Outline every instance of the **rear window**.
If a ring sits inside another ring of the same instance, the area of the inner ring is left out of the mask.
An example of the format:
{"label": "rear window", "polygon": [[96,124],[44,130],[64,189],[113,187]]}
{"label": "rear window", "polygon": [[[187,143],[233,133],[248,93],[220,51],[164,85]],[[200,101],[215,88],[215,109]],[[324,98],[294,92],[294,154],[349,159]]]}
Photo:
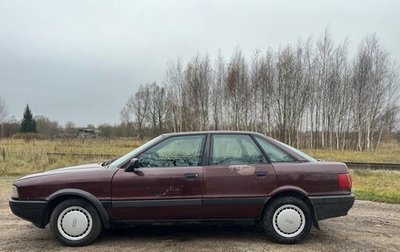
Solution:
{"label": "rear window", "polygon": [[296,159],[289,154],[274,145],[261,137],[255,136],[256,139],[271,161],[272,162],[293,162],[297,161]]}
{"label": "rear window", "polygon": [[294,152],[296,153],[308,161],[313,162],[318,162],[318,160],[308,155],[293,147],[286,144],[279,142],[290,149]]}

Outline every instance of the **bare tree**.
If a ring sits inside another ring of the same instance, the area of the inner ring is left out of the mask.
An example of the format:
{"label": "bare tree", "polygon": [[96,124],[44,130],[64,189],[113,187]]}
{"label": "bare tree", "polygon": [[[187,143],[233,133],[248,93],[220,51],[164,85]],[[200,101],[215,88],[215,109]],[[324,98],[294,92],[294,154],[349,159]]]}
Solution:
{"label": "bare tree", "polygon": [[71,121],[67,121],[66,123],[65,121],[65,126],[64,126],[66,131],[71,131],[76,129],[76,127],[75,123]]}
{"label": "bare tree", "polygon": [[158,135],[162,133],[164,126],[165,117],[167,109],[166,101],[165,88],[157,85],[155,81],[152,84],[148,86],[149,94],[149,111],[148,115],[150,119],[152,126],[154,135]]}
{"label": "bare tree", "polygon": [[388,54],[380,48],[379,42],[375,34],[365,38],[361,43],[354,65],[352,87],[356,101],[354,115],[355,113],[355,123],[357,131],[357,150],[368,150],[375,147],[374,142],[377,142],[377,132],[379,136],[379,131],[376,131],[383,114],[385,113],[385,108],[388,108],[388,100],[390,105],[390,92],[393,92],[392,73],[391,64],[388,58]]}
{"label": "bare tree", "polygon": [[275,60],[272,50],[268,50],[265,56],[261,60],[260,64],[259,83],[259,89],[260,97],[259,101],[260,111],[260,128],[262,133],[267,134],[272,134],[273,123],[272,118],[273,107],[275,103],[273,99],[274,91],[274,87],[276,75]]}
{"label": "bare tree", "polygon": [[183,93],[183,89],[185,80],[184,79],[184,75],[180,59],[178,59],[176,63],[170,62],[168,66],[167,71],[166,78],[164,82],[164,85],[166,89],[167,96],[166,101],[169,113],[166,119],[170,121],[174,132],[178,132],[183,131],[182,125],[184,120],[182,111],[183,109],[183,102],[184,98]]}
{"label": "bare tree", "polygon": [[209,106],[210,84],[212,81],[212,74],[209,57],[207,55],[203,58],[200,58],[200,56],[195,57],[192,61],[188,63],[185,72],[185,85],[184,90],[185,98],[185,106],[187,119],[189,119],[189,130],[204,130],[208,129],[209,119]]}
{"label": "bare tree", "polygon": [[260,49],[254,52],[249,65],[241,50],[237,49],[227,62],[220,51],[212,66],[208,55],[198,55],[183,65],[179,59],[175,62],[169,63],[166,76],[162,86],[155,84],[143,86],[132,96],[121,112],[121,118],[125,124],[133,121],[137,127],[140,136],[144,135],[144,129],[151,126],[153,135],[166,131],[177,131],[218,129],[252,130],[268,134],[292,145],[313,148],[334,148],[338,149],[353,148],[360,150],[368,150],[377,146],[382,138],[394,131],[399,117],[398,92],[399,86],[398,71],[386,52],[382,49],[376,36],[369,36],[363,40],[355,58],[349,60],[347,40],[335,45],[328,28],[315,43],[310,37],[304,41],[300,40],[296,46],[287,45],[275,52],[271,48],[264,53]]}
{"label": "bare tree", "polygon": [[256,50],[253,56],[251,63],[251,75],[250,90],[253,97],[250,99],[251,113],[250,126],[252,131],[257,131],[258,125],[257,125],[259,109],[259,104],[261,99],[259,95],[259,90],[261,89],[263,73],[262,69],[263,65],[263,59],[260,50]]}
{"label": "bare tree", "polygon": [[3,97],[0,96],[0,115],[1,131],[1,138],[5,137],[4,136],[4,124],[6,120],[7,115],[8,113],[6,103]]}
{"label": "bare tree", "polygon": [[315,111],[315,122],[316,130],[315,135],[319,140],[319,144],[322,148],[326,148],[326,137],[327,131],[330,112],[330,107],[328,102],[330,93],[329,76],[331,70],[332,64],[333,59],[332,59],[334,47],[333,40],[330,33],[329,29],[326,29],[321,39],[317,41],[316,45],[317,49],[317,76],[318,80],[317,85],[318,94],[316,97],[317,99]]}
{"label": "bare tree", "polygon": [[51,121],[48,117],[41,115],[37,115],[39,116],[35,116],[34,119],[36,122],[37,131],[42,134],[48,137],[53,137],[58,134],[61,130],[59,125],[57,121]]}
{"label": "bare tree", "polygon": [[211,105],[212,122],[214,130],[223,129],[225,123],[224,112],[225,101],[224,98],[225,96],[224,91],[225,69],[226,64],[221,51],[219,51],[215,64],[215,68],[213,81],[211,83],[210,95]]}
{"label": "bare tree", "polygon": [[274,96],[276,103],[275,118],[276,122],[279,132],[278,138],[283,141],[291,144],[293,132],[292,127],[294,123],[293,118],[293,100],[295,95],[294,90],[296,82],[295,77],[296,72],[295,59],[295,55],[291,47],[289,46],[278,52],[278,57],[276,65],[277,69],[277,80],[275,90],[275,96]]}
{"label": "bare tree", "polygon": [[136,93],[129,98],[128,101],[125,106],[121,113],[125,118],[129,118],[128,115],[132,113],[135,117],[135,123],[137,127],[138,137],[143,139],[144,135],[144,127],[145,121],[148,116],[149,109],[150,97],[149,87],[141,85]]}
{"label": "bare tree", "polygon": [[248,125],[249,105],[250,95],[249,86],[248,88],[249,81],[248,66],[246,61],[241,51],[238,48],[235,52],[228,65],[226,78],[225,83],[225,93],[226,93],[230,108],[230,111],[233,118],[231,124],[235,130],[244,129],[246,130]]}

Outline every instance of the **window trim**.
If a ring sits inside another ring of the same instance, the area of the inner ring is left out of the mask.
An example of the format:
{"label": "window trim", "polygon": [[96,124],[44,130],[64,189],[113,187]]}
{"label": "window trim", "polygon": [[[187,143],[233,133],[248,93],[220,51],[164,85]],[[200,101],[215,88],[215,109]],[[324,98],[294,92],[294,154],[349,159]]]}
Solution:
{"label": "window trim", "polygon": [[211,149],[210,144],[211,146],[211,134],[207,133],[209,134],[206,134],[206,138],[203,151],[203,156],[201,164],[204,168],[204,166],[208,166],[210,163]]}
{"label": "window trim", "polygon": [[272,162],[271,160],[265,151],[257,140],[256,137],[256,135],[252,134],[250,134],[250,136],[255,143],[262,153],[267,162],[267,163],[271,164]]}

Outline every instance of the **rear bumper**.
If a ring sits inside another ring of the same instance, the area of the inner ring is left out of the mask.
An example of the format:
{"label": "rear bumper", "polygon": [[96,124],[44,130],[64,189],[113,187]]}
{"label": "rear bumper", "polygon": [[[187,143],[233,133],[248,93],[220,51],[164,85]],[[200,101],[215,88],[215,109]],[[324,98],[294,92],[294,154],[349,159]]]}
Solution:
{"label": "rear bumper", "polygon": [[316,220],[321,220],[334,217],[345,216],[353,205],[355,201],[355,197],[352,193],[348,195],[326,196],[319,196],[309,197],[310,201],[313,206]]}
{"label": "rear bumper", "polygon": [[27,220],[31,222],[36,226],[40,228],[44,228],[47,223],[45,223],[45,218],[46,210],[48,205],[47,201],[24,201],[11,199],[9,202],[9,205],[12,212],[17,216],[23,219]]}

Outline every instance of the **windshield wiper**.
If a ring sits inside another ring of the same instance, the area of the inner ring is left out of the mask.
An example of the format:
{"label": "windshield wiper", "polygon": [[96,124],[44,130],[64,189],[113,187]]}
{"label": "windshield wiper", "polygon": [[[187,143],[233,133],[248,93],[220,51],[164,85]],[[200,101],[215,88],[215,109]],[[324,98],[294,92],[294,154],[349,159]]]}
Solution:
{"label": "windshield wiper", "polygon": [[110,164],[116,160],[117,159],[114,159],[106,161],[102,163],[101,162],[101,166],[104,166],[102,167],[106,166],[110,165]]}

